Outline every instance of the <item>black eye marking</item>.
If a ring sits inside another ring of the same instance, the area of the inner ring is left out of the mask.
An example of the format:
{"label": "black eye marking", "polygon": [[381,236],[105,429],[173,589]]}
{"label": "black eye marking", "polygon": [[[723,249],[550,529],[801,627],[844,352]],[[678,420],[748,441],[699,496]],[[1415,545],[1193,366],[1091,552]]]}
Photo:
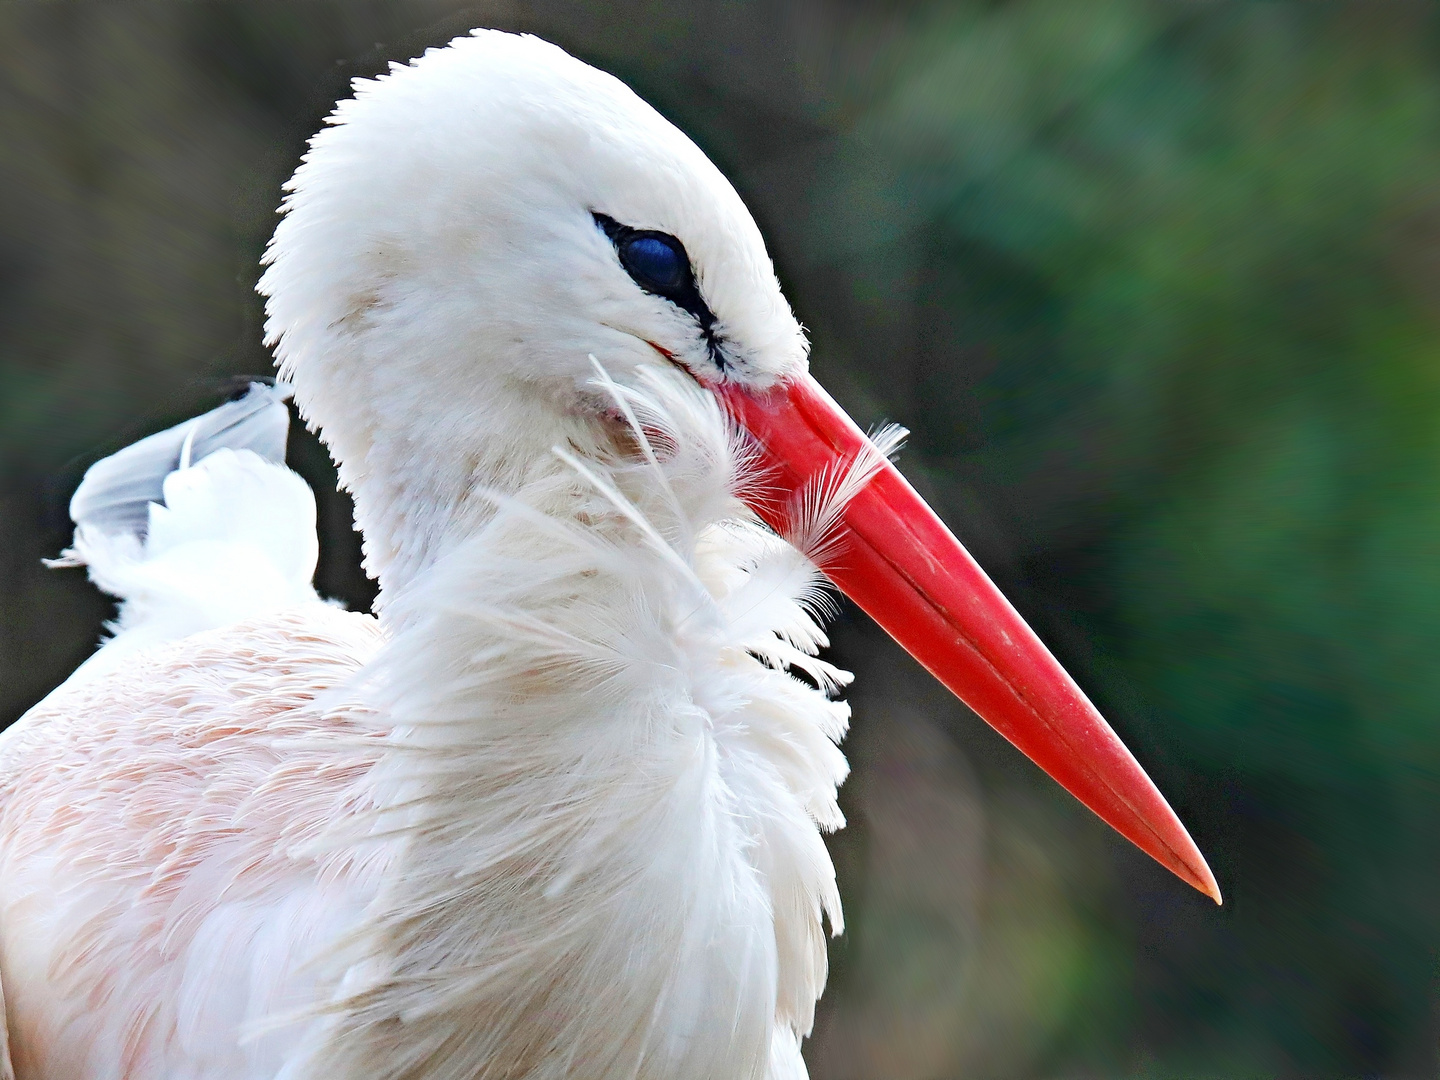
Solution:
{"label": "black eye marking", "polygon": [[668,300],[694,317],[705,339],[710,358],[723,373],[727,367],[727,361],[719,346],[715,330],[716,318],[700,294],[688,256],[680,240],[669,234],[652,230],[638,230],[622,224],[607,215],[592,211],[592,218],[614,245],[622,267],[643,291]]}

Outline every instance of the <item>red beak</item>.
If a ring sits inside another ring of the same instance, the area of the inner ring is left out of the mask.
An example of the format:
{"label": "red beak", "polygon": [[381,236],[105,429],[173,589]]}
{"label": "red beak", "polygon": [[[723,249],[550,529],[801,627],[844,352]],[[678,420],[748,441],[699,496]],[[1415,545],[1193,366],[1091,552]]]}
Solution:
{"label": "red beak", "polygon": [[[1205,860],[1170,806],[1097,710],[959,542],[888,460],[843,511],[839,544],[824,571],[831,580],[958,697],[1102,819],[1181,878],[1220,904],[1220,891]],[[788,496],[821,475],[832,475],[869,450],[867,437],[812,377],[804,375],[757,394],[728,383],[714,388],[741,426],[755,439],[778,485]],[[790,500],[756,500],[753,509],[774,529],[787,532]]]}

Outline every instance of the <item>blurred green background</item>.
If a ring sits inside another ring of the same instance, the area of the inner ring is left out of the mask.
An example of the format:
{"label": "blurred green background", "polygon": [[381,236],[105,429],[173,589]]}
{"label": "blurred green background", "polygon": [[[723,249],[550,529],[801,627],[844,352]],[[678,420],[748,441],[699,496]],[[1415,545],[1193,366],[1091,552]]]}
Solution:
{"label": "blurred green background", "polygon": [[[623,77],[696,139],[733,179],[768,235],[783,283],[814,339],[813,368],[860,420],[900,419],[916,432],[902,463],[1133,746],[1210,857],[1228,901],[1217,910],[1105,830],[851,611],[838,629],[836,653],[858,672],[847,831],[833,843],[851,919],[807,1054],[816,1080],[976,1077],[1415,1077],[1437,1075],[1436,948],[1440,917],[1440,316],[1440,24],[1432,4],[1037,1],[938,4],[674,2],[608,6],[523,0],[465,7],[442,0],[13,3],[0,4],[0,723],[20,715],[91,649],[108,606],[77,574],[39,566],[68,540],[67,495],[94,457],[214,403],[220,379],[268,369],[253,285],[282,180],[346,83],[480,24],[535,31]],[[343,498],[324,497],[321,589],[362,608],[369,600]],[[303,436],[293,461],[322,491],[334,484],[322,450]]]}

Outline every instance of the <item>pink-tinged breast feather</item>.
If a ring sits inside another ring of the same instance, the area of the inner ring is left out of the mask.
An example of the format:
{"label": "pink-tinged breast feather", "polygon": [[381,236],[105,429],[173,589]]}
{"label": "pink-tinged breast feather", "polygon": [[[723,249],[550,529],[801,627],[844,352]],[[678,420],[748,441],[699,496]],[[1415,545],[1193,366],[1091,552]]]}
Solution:
{"label": "pink-tinged breast feather", "polygon": [[357,810],[350,790],[377,758],[385,733],[344,690],[346,683],[382,642],[376,620],[315,603],[299,610],[202,634],[147,651],[106,676],[60,687],[0,738],[0,966],[12,1059],[19,1080],[86,1077],[272,1076],[296,1031],[263,1023],[323,995],[328,970],[317,944],[334,939],[371,898],[387,852],[381,845],[331,855],[312,847],[321,830]]}

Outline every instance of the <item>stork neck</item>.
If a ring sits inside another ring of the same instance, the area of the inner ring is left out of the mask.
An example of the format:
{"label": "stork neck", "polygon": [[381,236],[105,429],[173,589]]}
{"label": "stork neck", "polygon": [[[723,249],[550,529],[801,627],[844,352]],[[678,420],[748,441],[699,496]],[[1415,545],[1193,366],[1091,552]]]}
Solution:
{"label": "stork neck", "polygon": [[366,451],[363,470],[342,470],[342,477],[354,495],[356,527],[363,533],[365,568],[381,583],[376,609],[383,610],[392,599],[406,591],[435,563],[483,531],[496,513],[497,500],[516,498],[550,516],[572,519],[582,517],[590,530],[616,533],[612,541],[626,543],[619,533],[634,532],[616,516],[587,512],[586,505],[597,492],[556,452],[557,448],[574,455],[598,476],[620,488],[640,504],[654,504],[649,488],[663,488],[663,481],[651,471],[615,467],[633,448],[624,445],[628,433],[584,414],[558,416],[551,409],[507,409],[506,416],[518,422],[480,433],[443,427],[425,432],[422,437],[377,435]]}

